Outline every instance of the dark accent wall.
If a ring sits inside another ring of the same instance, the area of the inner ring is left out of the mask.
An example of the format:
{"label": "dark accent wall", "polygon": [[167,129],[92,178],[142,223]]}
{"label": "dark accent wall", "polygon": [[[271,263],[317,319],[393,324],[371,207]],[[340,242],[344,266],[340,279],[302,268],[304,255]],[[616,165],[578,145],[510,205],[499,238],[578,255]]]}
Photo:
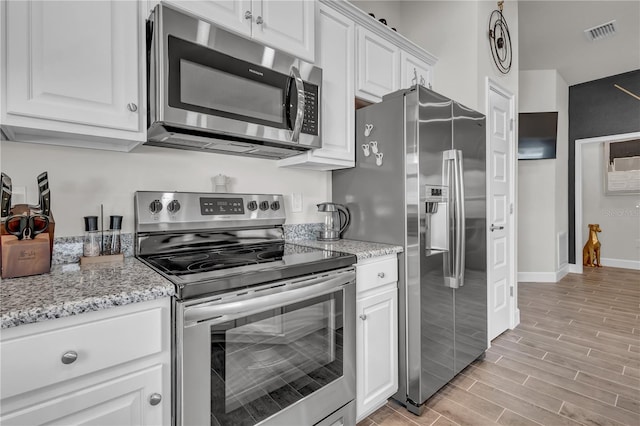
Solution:
{"label": "dark accent wall", "polygon": [[569,223],[569,263],[576,263],[575,226],[575,141],[580,139],[636,132],[640,132],[640,101],[613,86],[616,84],[640,96],[640,69],[629,72],[569,87],[569,165],[568,169]]}

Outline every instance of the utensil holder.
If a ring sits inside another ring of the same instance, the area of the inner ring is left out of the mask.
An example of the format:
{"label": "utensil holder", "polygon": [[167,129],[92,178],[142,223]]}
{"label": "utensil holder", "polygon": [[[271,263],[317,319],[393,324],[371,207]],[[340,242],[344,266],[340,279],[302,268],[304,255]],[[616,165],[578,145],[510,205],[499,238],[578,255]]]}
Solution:
{"label": "utensil holder", "polygon": [[[53,257],[53,241],[56,225],[52,212],[49,212],[49,225],[46,231],[38,235],[33,240],[24,240],[20,241],[14,236],[8,233],[4,227],[4,223],[0,224],[0,254],[2,273],[2,278],[9,278],[9,276],[5,276],[5,271],[13,271],[14,262],[17,262],[16,254],[10,253],[6,253],[7,249],[12,253],[14,250],[27,249],[27,242],[32,242],[30,249],[37,249],[38,266],[42,260],[42,255],[44,251],[43,241],[47,241],[46,256],[47,256],[46,269],[42,266],[23,269],[24,273],[39,270],[43,272],[35,272],[22,275],[12,275],[15,277],[40,274],[48,272],[51,268],[51,261]],[[15,204],[8,213],[11,215],[27,214],[36,213],[31,211],[28,204]],[[28,263],[25,259],[18,263]]]}
{"label": "utensil holder", "polygon": [[46,273],[50,271],[51,258],[49,234],[43,233],[38,235],[33,239],[18,240],[17,236],[9,235],[4,235],[0,236],[0,246],[2,250],[1,258],[2,260],[2,269],[1,274],[2,278],[12,278],[21,277]]}

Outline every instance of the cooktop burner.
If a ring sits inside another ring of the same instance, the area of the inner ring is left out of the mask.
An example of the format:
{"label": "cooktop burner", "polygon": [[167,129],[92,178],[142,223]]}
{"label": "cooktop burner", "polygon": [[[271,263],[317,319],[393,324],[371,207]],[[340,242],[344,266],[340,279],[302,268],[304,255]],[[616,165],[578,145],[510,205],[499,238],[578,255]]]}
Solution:
{"label": "cooktop burner", "polygon": [[282,260],[284,253],[284,243],[268,243],[241,247],[237,248],[229,248],[186,253],[150,256],[145,259],[149,262],[153,264],[164,273],[177,276],[181,275],[199,273],[213,271],[241,266],[272,262]]}

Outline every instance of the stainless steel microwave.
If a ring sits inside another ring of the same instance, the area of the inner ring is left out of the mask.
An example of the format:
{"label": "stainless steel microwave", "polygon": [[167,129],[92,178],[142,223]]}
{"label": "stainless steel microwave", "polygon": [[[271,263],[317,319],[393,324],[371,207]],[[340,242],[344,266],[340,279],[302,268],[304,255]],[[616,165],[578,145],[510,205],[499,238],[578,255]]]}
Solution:
{"label": "stainless steel microwave", "polygon": [[321,128],[322,70],[312,64],[227,31],[206,20],[160,3],[153,11],[147,23],[148,69],[148,127],[146,144],[174,148],[268,158],[286,158],[321,146]]}

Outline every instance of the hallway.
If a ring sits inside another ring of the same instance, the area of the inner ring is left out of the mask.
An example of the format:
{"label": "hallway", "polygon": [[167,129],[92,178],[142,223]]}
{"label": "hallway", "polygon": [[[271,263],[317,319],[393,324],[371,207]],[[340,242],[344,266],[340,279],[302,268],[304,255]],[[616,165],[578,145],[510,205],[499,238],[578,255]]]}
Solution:
{"label": "hallway", "polygon": [[483,361],[476,361],[429,400],[421,417],[415,417],[394,401],[390,401],[383,407],[360,422],[357,426],[474,425],[640,425],[640,271],[606,268],[585,268],[584,274],[570,274],[557,283],[519,283],[520,325],[504,333],[494,340]]}

